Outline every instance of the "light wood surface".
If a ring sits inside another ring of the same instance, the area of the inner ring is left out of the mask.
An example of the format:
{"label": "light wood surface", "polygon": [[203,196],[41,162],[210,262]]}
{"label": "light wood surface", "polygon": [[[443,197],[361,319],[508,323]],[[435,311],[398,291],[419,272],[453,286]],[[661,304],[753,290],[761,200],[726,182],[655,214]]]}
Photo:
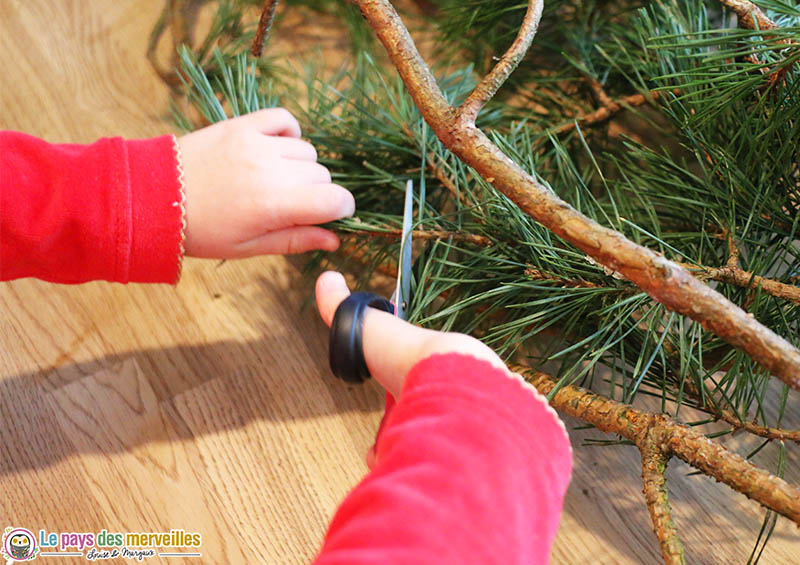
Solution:
{"label": "light wood surface", "polygon": [[[337,504],[367,471],[362,460],[379,422],[383,395],[375,383],[352,387],[332,379],[327,367],[327,334],[313,307],[300,308],[312,295],[313,283],[301,276],[298,261],[271,257],[224,263],[188,260],[178,287],[105,284],[59,286],[28,279],[0,285],[0,529],[11,525],[52,532],[157,531],[180,529],[203,534],[202,563],[306,563],[314,556]],[[126,0],[0,0],[0,128],[24,131],[55,142],[88,142],[103,136],[147,137],[173,130],[167,117],[168,94],[144,58],[147,36],[160,11],[161,2]],[[633,447],[582,447],[585,437],[604,437],[597,431],[573,431],[575,470],[552,563],[658,563],[661,559],[641,493],[638,454]],[[675,513],[691,563],[745,563],[764,512],[752,502],[703,476],[687,476],[687,466],[672,462],[668,476]],[[761,563],[800,563],[798,528],[781,518]],[[765,449],[757,461],[774,467],[775,449]],[[80,558],[53,558],[51,562],[79,562]],[[790,467],[797,468],[796,453],[790,452]]]}

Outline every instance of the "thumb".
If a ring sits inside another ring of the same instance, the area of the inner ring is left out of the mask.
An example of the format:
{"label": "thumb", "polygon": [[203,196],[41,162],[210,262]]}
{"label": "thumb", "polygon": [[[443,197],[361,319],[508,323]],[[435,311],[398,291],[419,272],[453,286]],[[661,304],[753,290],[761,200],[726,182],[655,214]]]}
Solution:
{"label": "thumb", "polygon": [[[395,398],[399,397],[406,375],[423,355],[422,351],[425,345],[437,332],[416,327],[386,312],[368,308],[363,321],[363,352],[370,374]],[[317,303],[321,316],[327,325],[331,324],[337,307],[350,294],[343,276],[335,272],[325,272],[318,278],[316,288]]]}

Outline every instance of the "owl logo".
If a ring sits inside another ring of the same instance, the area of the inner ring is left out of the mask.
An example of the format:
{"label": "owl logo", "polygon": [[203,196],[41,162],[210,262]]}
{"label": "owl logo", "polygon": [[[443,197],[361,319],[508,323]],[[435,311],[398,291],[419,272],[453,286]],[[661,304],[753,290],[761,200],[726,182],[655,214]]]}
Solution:
{"label": "owl logo", "polygon": [[33,533],[25,528],[17,528],[7,527],[2,538],[2,546],[0,553],[4,559],[7,559],[6,565],[16,562],[27,561],[33,560],[37,557],[39,550],[36,543],[36,539]]}

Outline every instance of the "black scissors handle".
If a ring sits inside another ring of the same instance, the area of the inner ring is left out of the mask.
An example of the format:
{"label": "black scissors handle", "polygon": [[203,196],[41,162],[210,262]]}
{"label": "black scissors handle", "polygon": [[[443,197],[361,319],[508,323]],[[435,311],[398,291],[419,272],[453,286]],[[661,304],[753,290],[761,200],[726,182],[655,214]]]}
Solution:
{"label": "black scissors handle", "polygon": [[368,307],[372,307],[390,313],[395,313],[394,305],[388,300],[376,294],[367,292],[354,292],[338,306],[331,325],[329,359],[331,369],[335,376],[348,382],[360,383],[370,377],[363,351],[362,339],[363,319]]}

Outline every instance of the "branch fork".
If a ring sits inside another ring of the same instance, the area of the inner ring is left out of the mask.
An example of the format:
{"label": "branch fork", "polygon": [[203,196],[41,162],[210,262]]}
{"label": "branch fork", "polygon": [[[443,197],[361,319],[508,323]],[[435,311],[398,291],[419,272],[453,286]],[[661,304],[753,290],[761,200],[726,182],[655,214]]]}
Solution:
{"label": "branch fork", "polygon": [[683,267],[599,224],[569,206],[510,159],[475,126],[475,116],[516,67],[532,41],[541,16],[542,0],[530,0],[522,29],[508,52],[467,98],[460,108],[454,108],[447,101],[401,20],[388,0],[357,0],[362,13],[379,38],[421,113],[443,144],[528,214],[558,235],[609,268],[620,273],[669,309],[692,318],[732,345],[744,351],[760,364],[793,388],[800,389],[800,351],[789,342],[761,324],[738,306],[697,279]]}

